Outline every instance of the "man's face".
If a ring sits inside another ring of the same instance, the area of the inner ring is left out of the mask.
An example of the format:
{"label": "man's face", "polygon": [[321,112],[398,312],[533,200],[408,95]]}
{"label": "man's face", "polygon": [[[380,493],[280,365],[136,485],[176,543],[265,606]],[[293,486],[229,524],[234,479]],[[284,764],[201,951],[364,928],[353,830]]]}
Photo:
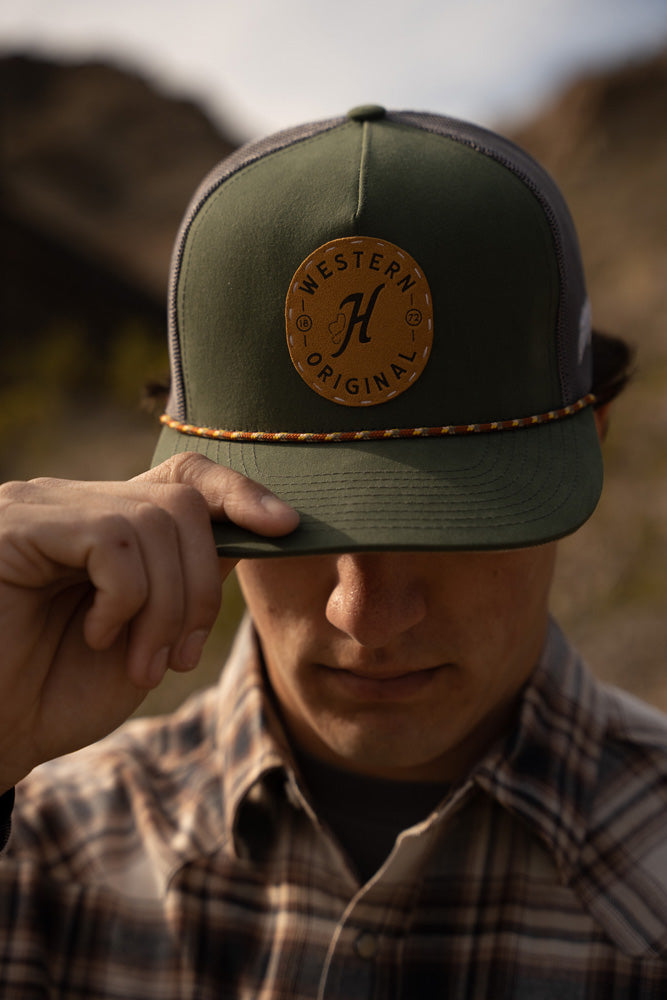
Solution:
{"label": "man's face", "polygon": [[545,636],[556,545],[502,552],[426,553],[387,552],[298,557],[241,562],[236,570],[262,645],[269,678],[292,738],[309,752],[339,766],[374,776],[412,780],[454,780],[463,774],[510,722],[518,693],[536,664]]}

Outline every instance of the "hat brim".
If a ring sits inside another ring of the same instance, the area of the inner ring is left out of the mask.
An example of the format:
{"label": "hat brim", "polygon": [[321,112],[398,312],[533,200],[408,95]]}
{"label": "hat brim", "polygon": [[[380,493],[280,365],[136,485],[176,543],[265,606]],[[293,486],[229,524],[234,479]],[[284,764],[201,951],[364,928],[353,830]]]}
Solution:
{"label": "hat brim", "polygon": [[259,536],[228,523],[213,523],[218,554],[240,558],[299,555],[366,550],[496,550],[544,544],[574,532],[593,513],[602,489],[602,460],[593,412],[590,407],[564,419],[520,429],[455,436],[326,444],[223,441],[187,435],[166,426],[162,431],[153,461],[154,465],[181,451],[194,451],[259,481],[298,510],[301,524],[293,533],[276,539]]}

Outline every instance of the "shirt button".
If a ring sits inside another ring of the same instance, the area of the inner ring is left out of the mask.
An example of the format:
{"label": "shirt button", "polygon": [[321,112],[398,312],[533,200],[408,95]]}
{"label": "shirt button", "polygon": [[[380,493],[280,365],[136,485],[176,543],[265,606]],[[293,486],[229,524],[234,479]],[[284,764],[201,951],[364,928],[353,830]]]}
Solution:
{"label": "shirt button", "polygon": [[363,932],[357,939],[355,943],[356,952],[360,958],[367,960],[373,959],[377,951],[377,940],[375,935],[369,932]]}

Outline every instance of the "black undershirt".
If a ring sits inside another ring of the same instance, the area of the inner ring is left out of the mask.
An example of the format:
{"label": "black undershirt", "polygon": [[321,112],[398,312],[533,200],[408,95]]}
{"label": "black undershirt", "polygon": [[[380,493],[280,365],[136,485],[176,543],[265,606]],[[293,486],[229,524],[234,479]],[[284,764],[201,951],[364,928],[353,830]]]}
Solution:
{"label": "black undershirt", "polygon": [[332,830],[349,857],[362,881],[366,882],[380,867],[390,852],[399,833],[426,818],[446,795],[450,785],[443,782],[414,782],[391,780],[372,777],[337,768],[294,748],[296,759],[310,798],[320,819]]}

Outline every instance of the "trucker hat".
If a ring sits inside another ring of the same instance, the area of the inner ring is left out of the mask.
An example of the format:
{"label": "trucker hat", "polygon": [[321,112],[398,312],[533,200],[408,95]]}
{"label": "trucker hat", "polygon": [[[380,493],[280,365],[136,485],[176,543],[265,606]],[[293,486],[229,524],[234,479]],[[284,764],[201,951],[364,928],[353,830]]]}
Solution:
{"label": "trucker hat", "polygon": [[173,254],[169,298],[171,387],[153,464],[181,451],[199,452],[260,482],[300,511],[300,527],[283,538],[262,538],[230,524],[213,525],[219,553],[244,557],[384,549],[481,550],[541,544],[572,532],[591,515],[601,492],[602,466],[591,393],[591,318],[576,234],[568,209],[553,180],[531,157],[507,139],[472,124],[428,113],[393,112],[368,104],[339,117],[290,129],[240,148],[209,174],[190,203]]}

